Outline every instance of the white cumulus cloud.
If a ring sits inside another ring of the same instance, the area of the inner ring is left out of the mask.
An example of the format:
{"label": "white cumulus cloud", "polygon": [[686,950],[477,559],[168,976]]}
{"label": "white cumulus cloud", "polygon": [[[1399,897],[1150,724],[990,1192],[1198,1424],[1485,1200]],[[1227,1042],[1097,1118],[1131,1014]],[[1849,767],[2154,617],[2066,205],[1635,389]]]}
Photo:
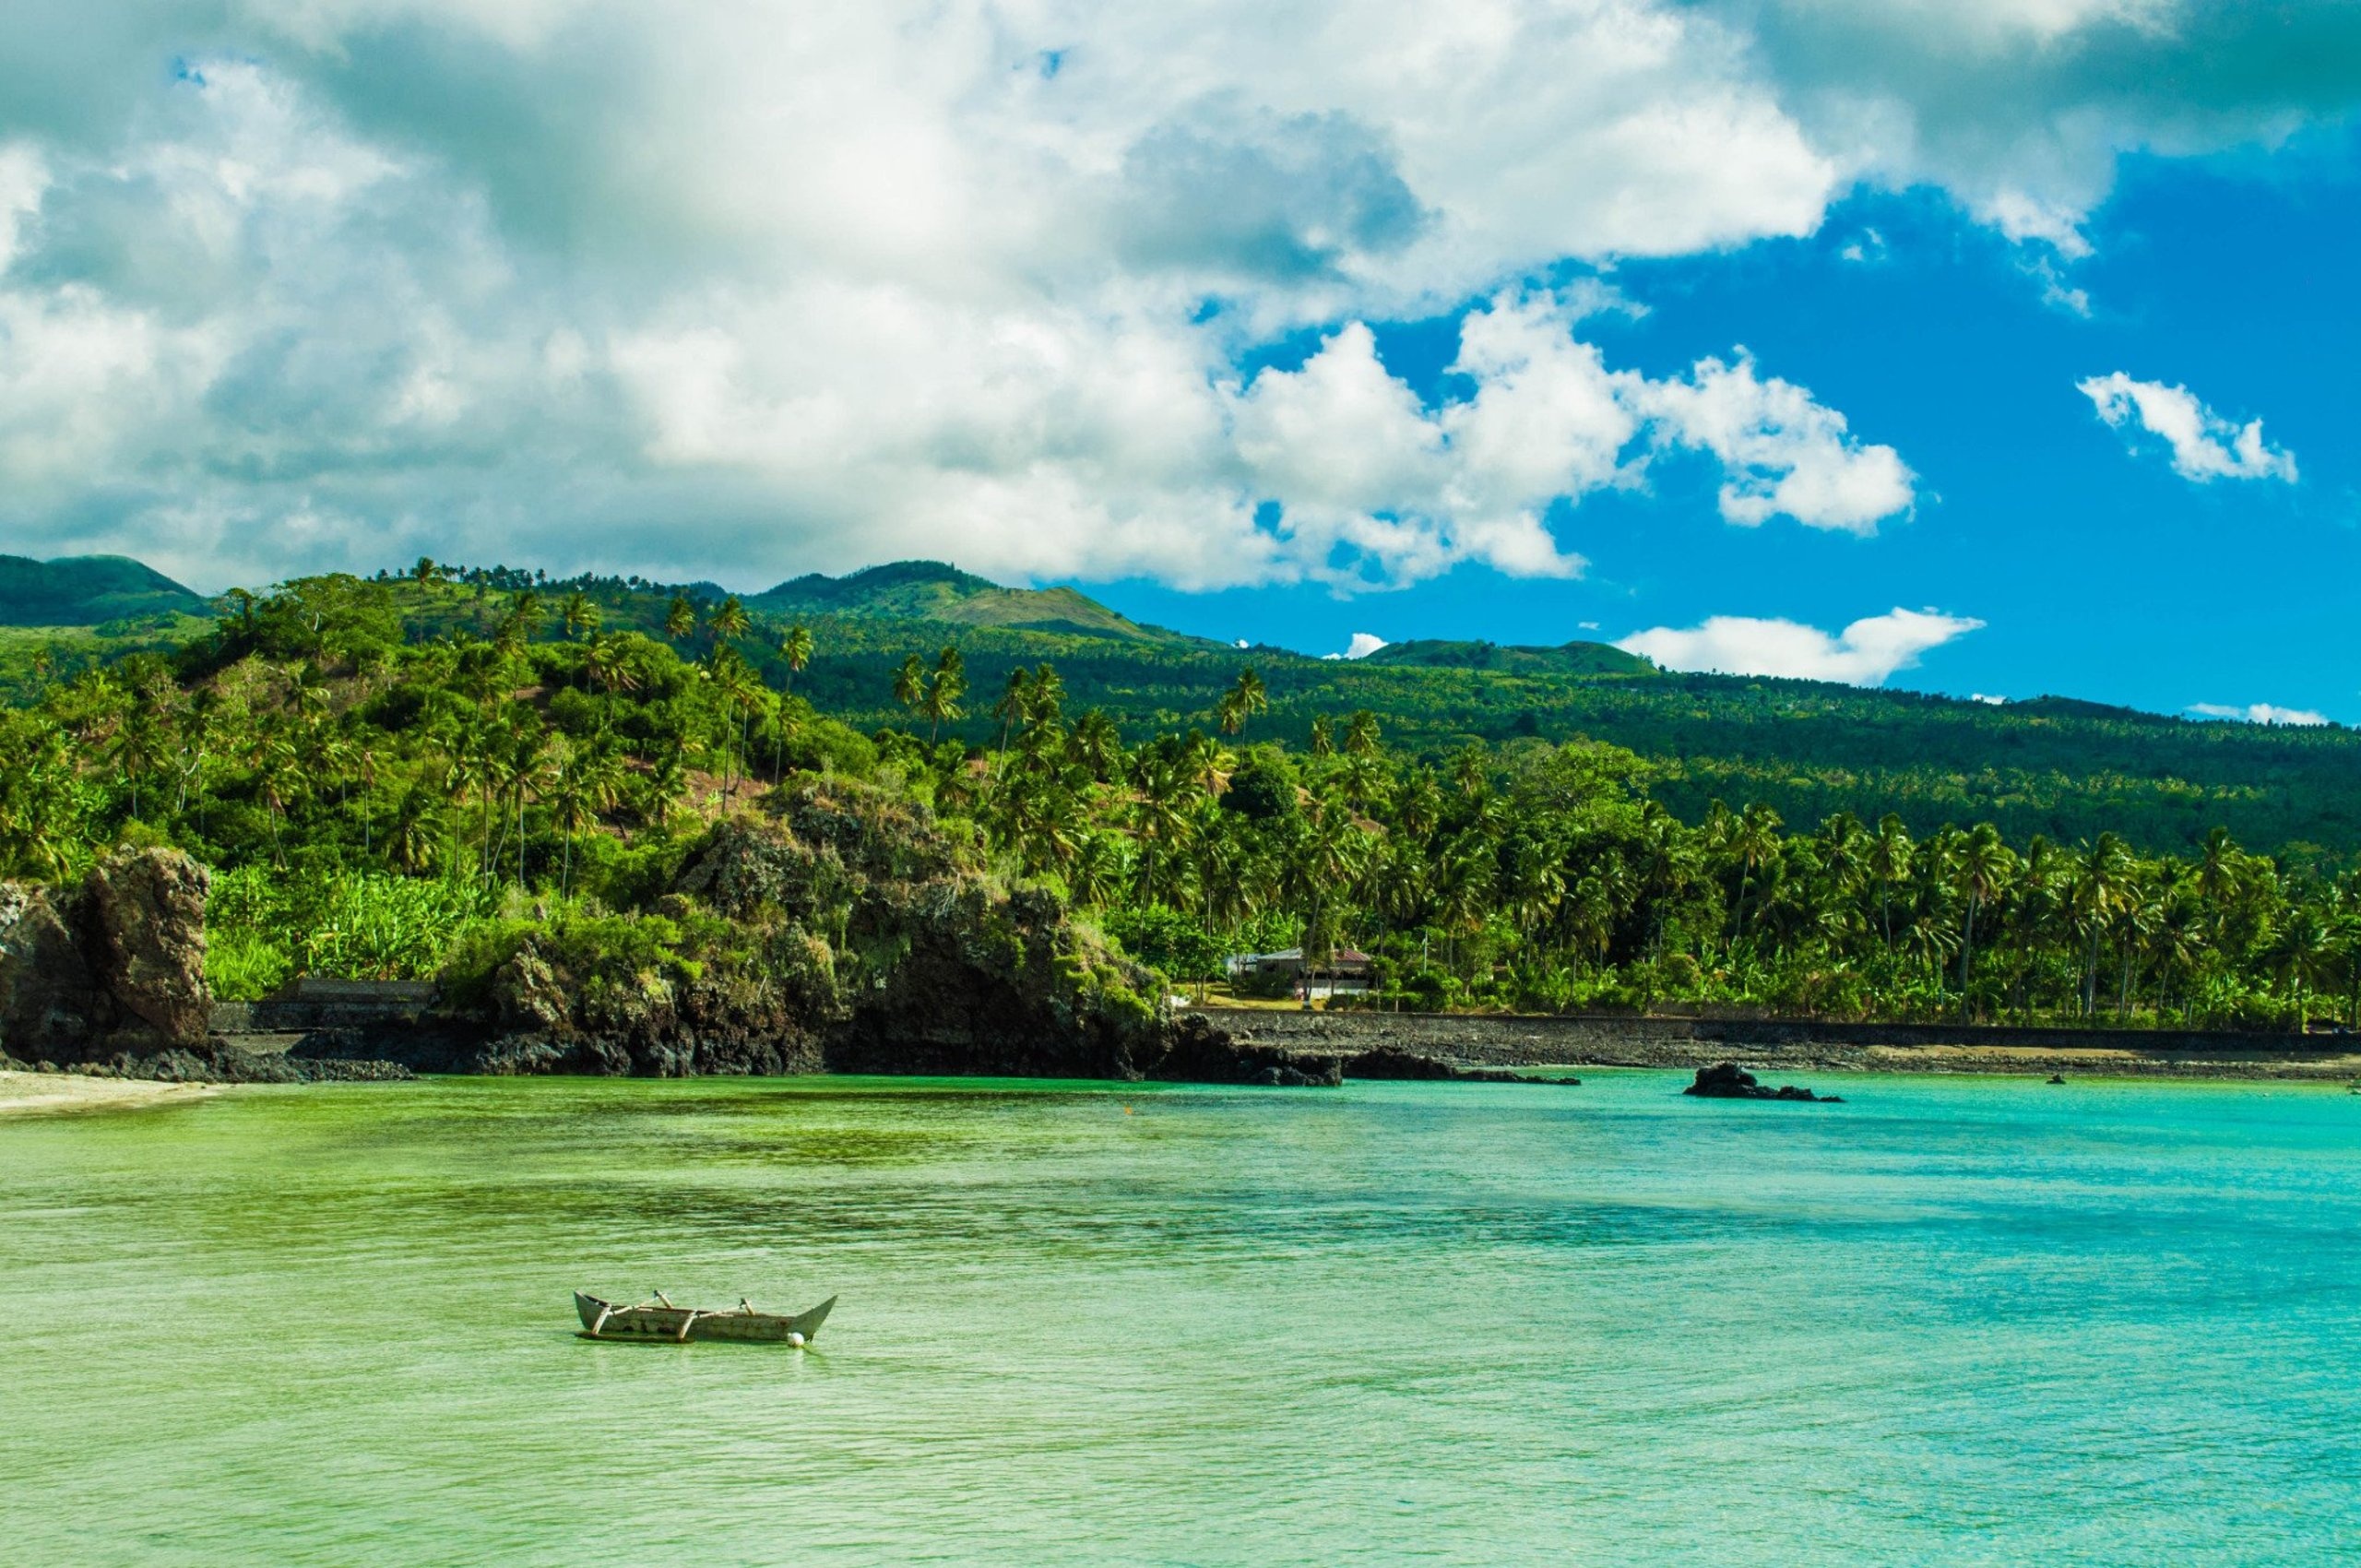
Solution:
{"label": "white cumulus cloud", "polygon": [[1327,660],[1356,660],[1364,659],[1388,646],[1387,640],[1367,632],[1353,633],[1346,651],[1322,656]]}
{"label": "white cumulus cloud", "polygon": [[1691,628],[1657,627],[1633,634],[1615,645],[1669,669],[1807,679],[1875,687],[1898,671],[1916,666],[1921,655],[1984,626],[1981,620],[1897,608],[1882,615],[1857,620],[1834,635],[1794,621],[1716,615]]}
{"label": "white cumulus cloud", "polygon": [[2217,478],[2270,479],[2293,483],[2298,478],[2295,455],[2266,444],[2260,418],[2240,425],[2217,414],[2183,386],[2135,380],[2120,371],[2079,381],[2076,387],[2091,399],[2102,420],[2115,429],[2135,428],[2167,443],[2174,470],[2192,481],[2204,482]]}
{"label": "white cumulus cloud", "polygon": [[[1809,233],[1860,184],[1946,190],[1979,220],[2066,266],[2127,148],[2170,156],[2272,142],[2361,104],[2361,12],[2326,0],[2238,7],[2175,0],[1470,0],[1444,8],[1371,0],[1307,7],[1225,0],[1122,7],[1065,0],[814,0],[770,11],[712,0],[315,0],[275,6],[201,0],[18,0],[0,62],[0,527],[20,551],[127,550],[204,584],[428,553],[756,581],[919,553],[1007,576],[1144,575],[1187,588],[1300,580],[1390,587],[1470,562],[1532,576],[1582,569],[1569,502],[1645,481],[1649,453],[1681,446],[1721,462],[1725,517],[1863,532],[1909,509],[1915,482],[1867,410],[1837,410],[1717,341],[1693,344],[1690,372],[1655,382],[1611,364],[1575,331],[1581,287],[1526,296],[1522,282]],[[1384,373],[1370,327],[1467,312],[1452,397],[1438,407]],[[1327,342],[1312,362],[1246,374],[1303,339]]]}
{"label": "white cumulus cloud", "polygon": [[2235,720],[2261,724],[2305,727],[2324,725],[2331,722],[2323,714],[2311,710],[2286,707],[2266,703],[2255,703],[2243,706],[2200,703],[2191,705],[2189,711],[2204,718]]}
{"label": "white cumulus cloud", "polygon": [[1908,510],[1914,502],[1914,476],[1892,446],[1861,444],[1850,434],[1845,416],[1815,401],[1806,390],[1779,379],[1758,377],[1752,360],[1742,352],[1733,365],[1710,358],[1700,362],[1687,378],[1650,387],[1643,399],[1673,440],[1703,448],[1720,459],[1729,476],[1720,491],[1720,512],[1730,522],[1752,527],[1782,514],[1813,528],[1869,533],[1882,520]]}

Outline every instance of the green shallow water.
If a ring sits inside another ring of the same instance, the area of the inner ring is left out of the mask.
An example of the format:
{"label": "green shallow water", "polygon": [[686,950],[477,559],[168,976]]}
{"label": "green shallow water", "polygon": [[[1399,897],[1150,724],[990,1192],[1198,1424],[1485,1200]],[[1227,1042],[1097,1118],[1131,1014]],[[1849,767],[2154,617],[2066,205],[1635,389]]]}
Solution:
{"label": "green shallow water", "polygon": [[[1582,1087],[1375,1084],[1326,1092],[850,1080],[650,1082],[478,1080],[241,1091],[178,1109],[0,1124],[0,1475],[11,1555],[37,1563],[1088,1563],[2312,1564],[2361,1558],[2361,1097],[2289,1087],[1855,1078],[1844,1107],[1696,1103],[1669,1074],[1603,1073]],[[572,1336],[571,1288],[632,1296],[659,1283],[678,1300],[795,1308],[843,1292],[819,1350],[589,1344]]]}

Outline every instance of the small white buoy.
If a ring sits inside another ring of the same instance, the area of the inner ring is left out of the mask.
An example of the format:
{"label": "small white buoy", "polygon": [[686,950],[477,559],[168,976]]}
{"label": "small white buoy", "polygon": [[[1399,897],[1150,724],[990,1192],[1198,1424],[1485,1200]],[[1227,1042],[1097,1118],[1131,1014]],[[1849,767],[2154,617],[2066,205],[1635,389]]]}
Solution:
{"label": "small white buoy", "polygon": [[786,1341],[789,1346],[799,1348],[803,1348],[806,1343],[805,1337],[801,1333],[790,1331],[786,1337]]}

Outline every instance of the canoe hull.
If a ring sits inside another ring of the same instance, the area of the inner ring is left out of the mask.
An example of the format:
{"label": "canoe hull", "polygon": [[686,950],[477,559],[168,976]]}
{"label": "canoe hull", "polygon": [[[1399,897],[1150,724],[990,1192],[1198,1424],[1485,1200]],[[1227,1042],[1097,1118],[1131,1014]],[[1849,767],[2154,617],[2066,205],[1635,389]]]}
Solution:
{"label": "canoe hull", "polygon": [[618,1304],[578,1291],[574,1296],[586,1336],[605,1340],[683,1343],[706,1341],[785,1342],[792,1333],[811,1341],[836,1301],[835,1296],[803,1313],[784,1315],[739,1311],[707,1313],[648,1303]]}

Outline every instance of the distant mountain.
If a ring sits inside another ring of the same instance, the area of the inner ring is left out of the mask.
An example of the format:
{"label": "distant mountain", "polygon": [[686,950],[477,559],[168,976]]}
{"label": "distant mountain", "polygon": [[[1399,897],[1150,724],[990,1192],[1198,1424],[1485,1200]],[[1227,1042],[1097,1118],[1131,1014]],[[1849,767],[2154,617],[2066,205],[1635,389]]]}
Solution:
{"label": "distant mountain", "polygon": [[110,555],[70,557],[43,562],[12,555],[0,555],[0,626],[89,626],[131,617],[170,612],[207,614],[207,600],[190,589],[133,559]]}
{"label": "distant mountain", "polygon": [[1487,671],[1532,675],[1651,675],[1658,672],[1650,660],[1606,644],[1578,640],[1557,647],[1499,645],[1489,642],[1421,639],[1390,644],[1365,657],[1360,662],[1371,665]]}
{"label": "distant mountain", "polygon": [[776,615],[816,615],[927,621],[966,625],[1060,633],[1134,641],[1195,645],[1199,639],[1134,623],[1072,588],[1010,588],[941,563],[912,561],[884,564],[836,578],[817,574],[797,578],[743,600],[748,609]]}

